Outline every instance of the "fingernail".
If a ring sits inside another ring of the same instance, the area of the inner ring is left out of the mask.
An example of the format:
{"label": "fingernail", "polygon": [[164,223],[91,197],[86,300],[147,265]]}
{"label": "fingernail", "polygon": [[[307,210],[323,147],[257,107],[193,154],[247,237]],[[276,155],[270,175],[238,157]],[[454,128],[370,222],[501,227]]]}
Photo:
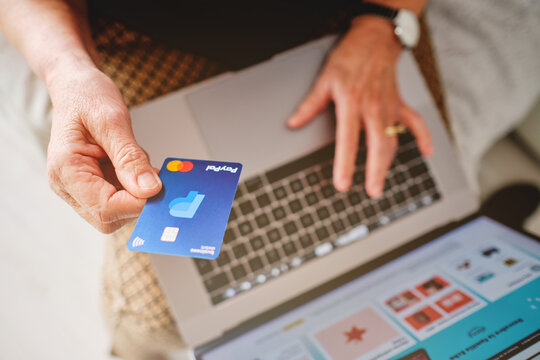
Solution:
{"label": "fingernail", "polygon": [[296,118],[295,117],[294,115],[293,117],[289,118],[288,122],[287,120],[287,125],[290,126],[294,126]]}
{"label": "fingernail", "polygon": [[427,151],[427,156],[432,156],[433,154],[434,148],[433,150],[433,146],[431,143],[429,146],[428,144]]}
{"label": "fingernail", "polygon": [[351,179],[343,177],[338,177],[335,182],[336,191],[337,190],[341,192],[347,192],[349,189],[351,185]]}
{"label": "fingernail", "polygon": [[382,185],[378,184],[374,184],[376,185],[372,185],[371,190],[372,188],[372,193],[373,197],[377,198],[381,196],[382,194],[382,189],[383,191]]}
{"label": "fingernail", "polygon": [[158,185],[158,181],[155,174],[151,172],[144,172],[137,177],[137,182],[139,186],[143,189],[153,189],[157,187]]}

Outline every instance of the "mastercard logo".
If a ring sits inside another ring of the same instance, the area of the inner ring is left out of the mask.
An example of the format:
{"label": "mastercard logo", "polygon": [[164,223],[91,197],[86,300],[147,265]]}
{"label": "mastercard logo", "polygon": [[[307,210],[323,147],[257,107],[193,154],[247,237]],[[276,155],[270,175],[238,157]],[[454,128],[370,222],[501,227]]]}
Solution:
{"label": "mastercard logo", "polygon": [[192,162],[188,161],[172,160],[167,165],[167,170],[168,170],[172,172],[188,172],[192,170],[194,166]]}

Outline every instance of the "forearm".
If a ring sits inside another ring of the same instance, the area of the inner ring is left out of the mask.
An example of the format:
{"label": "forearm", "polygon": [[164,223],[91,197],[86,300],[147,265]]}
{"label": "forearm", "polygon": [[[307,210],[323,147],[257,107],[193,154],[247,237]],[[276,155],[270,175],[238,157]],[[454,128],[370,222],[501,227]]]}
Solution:
{"label": "forearm", "polygon": [[0,0],[0,29],[11,43],[22,53],[35,73],[39,76],[49,85],[57,77],[58,69],[65,68],[69,69],[84,66],[95,66],[96,54],[86,16],[86,0]]}

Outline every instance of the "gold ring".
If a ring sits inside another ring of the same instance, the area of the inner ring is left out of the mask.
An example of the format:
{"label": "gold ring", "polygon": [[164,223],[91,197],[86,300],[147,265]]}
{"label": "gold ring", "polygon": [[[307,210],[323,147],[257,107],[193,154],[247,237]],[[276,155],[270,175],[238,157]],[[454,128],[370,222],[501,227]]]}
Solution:
{"label": "gold ring", "polygon": [[405,132],[406,131],[406,127],[404,125],[400,124],[397,125],[389,126],[385,128],[385,135],[390,137],[393,136],[397,136],[397,135]]}

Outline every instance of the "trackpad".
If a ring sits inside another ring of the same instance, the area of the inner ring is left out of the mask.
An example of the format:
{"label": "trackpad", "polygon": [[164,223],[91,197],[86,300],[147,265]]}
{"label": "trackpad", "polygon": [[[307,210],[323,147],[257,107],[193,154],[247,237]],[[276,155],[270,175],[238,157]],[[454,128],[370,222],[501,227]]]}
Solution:
{"label": "trackpad", "polygon": [[318,43],[277,58],[240,72],[223,81],[200,89],[187,95],[187,100],[213,158],[225,161],[235,161],[244,163],[244,178],[289,161],[294,158],[312,151],[331,141],[334,136],[334,126],[328,111],[320,115],[310,124],[300,130],[290,130],[286,124],[287,120],[310,90],[323,64],[328,41],[322,46]]}

